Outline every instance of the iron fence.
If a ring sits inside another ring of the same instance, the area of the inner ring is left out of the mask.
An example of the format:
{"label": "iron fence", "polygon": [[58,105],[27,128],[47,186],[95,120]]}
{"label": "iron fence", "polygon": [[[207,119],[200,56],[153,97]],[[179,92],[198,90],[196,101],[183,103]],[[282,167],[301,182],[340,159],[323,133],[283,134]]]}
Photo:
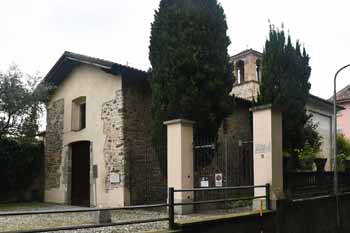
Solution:
{"label": "iron fence", "polygon": [[[137,224],[157,222],[164,221],[168,221],[169,229],[176,229],[175,216],[175,206],[192,205],[200,205],[212,203],[216,203],[229,202],[243,200],[265,199],[266,203],[266,209],[271,209],[270,194],[270,184],[265,185],[232,187],[208,188],[178,189],[175,189],[171,187],[168,190],[168,202],[163,204],[143,205],[112,208],[81,208],[62,210],[50,210],[22,211],[0,212],[0,217],[33,215],[52,214],[98,212],[106,211],[137,210],[141,210],[158,208],[167,207],[168,213],[166,217],[162,217],[142,220],[134,220],[112,223],[106,223],[83,225],[70,226],[36,229],[16,231],[8,231],[5,233],[26,233],[49,232],[84,229],[108,227]],[[226,198],[201,201],[193,201],[184,203],[176,202],[174,200],[174,193],[183,192],[193,192],[216,191],[238,190],[249,189],[254,189],[257,188],[265,188],[265,195],[257,196],[250,196],[235,198]]]}
{"label": "iron fence", "polygon": [[145,149],[142,153],[137,153],[131,150],[130,155],[130,163],[129,186],[131,203],[132,205],[147,204],[154,204],[166,202],[167,194],[167,145],[166,140],[158,145],[154,146],[150,146]]}
{"label": "iron fence", "polygon": [[[193,147],[194,153],[194,159],[193,163],[194,167],[194,187],[197,188],[222,187],[245,186],[251,186],[254,184],[253,165],[253,146],[252,141],[244,141],[237,138],[232,134],[223,134],[218,137],[211,137],[207,135],[202,135],[198,133],[194,138],[194,143]],[[230,190],[226,190],[223,192],[214,190],[206,192],[195,192],[194,197],[195,201],[203,201],[213,199],[220,199],[234,196],[236,197],[252,195],[254,191],[251,187],[250,189]],[[212,208],[226,208],[226,203],[213,203],[212,205],[200,206],[195,207],[196,211],[208,210]],[[220,178],[219,182],[216,178]]]}
{"label": "iron fence", "polygon": [[[333,172],[289,172],[284,174],[284,188],[285,192],[289,198],[296,198],[317,196],[324,195],[333,194],[333,183],[334,181],[333,176],[334,176]],[[338,173],[339,191],[342,192],[350,192],[350,173],[345,173],[341,172],[343,173]]]}
{"label": "iron fence", "polygon": [[253,165],[253,145],[251,141],[243,141],[236,138],[230,134],[224,134],[221,138],[199,135],[194,138],[194,187],[198,188],[202,187],[201,182],[204,178],[208,183],[208,187],[215,187],[215,174],[221,174],[223,178],[223,182],[222,186],[241,186],[252,185],[254,184]]}

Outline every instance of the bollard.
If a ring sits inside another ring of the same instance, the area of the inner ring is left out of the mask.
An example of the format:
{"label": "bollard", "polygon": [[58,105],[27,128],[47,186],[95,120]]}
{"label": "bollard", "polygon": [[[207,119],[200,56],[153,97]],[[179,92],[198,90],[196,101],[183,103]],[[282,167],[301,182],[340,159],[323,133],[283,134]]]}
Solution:
{"label": "bollard", "polygon": [[168,196],[169,208],[168,206],[169,223],[169,229],[172,230],[176,227],[173,226],[175,225],[174,222],[174,188],[172,187],[169,188]]}

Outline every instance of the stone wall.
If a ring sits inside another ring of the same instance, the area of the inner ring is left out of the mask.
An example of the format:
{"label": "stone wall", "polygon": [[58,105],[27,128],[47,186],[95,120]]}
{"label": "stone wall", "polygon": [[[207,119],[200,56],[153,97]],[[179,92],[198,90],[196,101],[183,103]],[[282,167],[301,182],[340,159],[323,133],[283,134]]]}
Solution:
{"label": "stone wall", "polygon": [[157,152],[151,145],[151,136],[150,132],[151,128],[151,94],[148,82],[133,81],[128,79],[123,79],[124,118],[125,152],[128,158],[129,180],[130,201],[132,205],[149,203],[163,201],[164,197],[164,190],[166,186],[162,177],[161,169]]}
{"label": "stone wall", "polygon": [[198,232],[203,233],[225,233],[229,232],[242,233],[256,233],[260,232],[267,233],[279,233],[275,231],[275,212],[269,211],[264,213],[262,217],[257,213],[230,214],[228,214],[221,216],[213,217],[210,219],[205,219],[189,221],[184,221],[184,223],[178,223],[175,225],[179,228],[177,232],[186,233]]}
{"label": "stone wall", "polygon": [[[276,220],[277,226],[276,232],[281,233],[305,233],[314,232],[321,233],[336,232],[336,212],[335,197],[321,197],[312,199],[295,201],[286,201],[288,200],[279,201],[277,207],[277,216]],[[350,194],[344,194],[340,196],[340,217],[342,226],[342,230],[338,232],[350,232],[350,212],[348,211],[350,207]]]}
{"label": "stone wall", "polygon": [[235,85],[232,90],[232,94],[236,95],[235,96],[243,99],[250,100],[250,101],[257,98],[259,91],[259,83],[256,81],[251,80],[240,84]]}
{"label": "stone wall", "polygon": [[224,127],[227,134],[234,135],[235,138],[238,144],[238,140],[247,141],[251,141],[253,137],[252,136],[252,114],[249,109],[251,108],[251,103],[247,101],[239,99],[236,99],[235,107],[234,108],[233,113],[226,118],[225,117],[225,121],[222,126],[219,130],[219,137],[223,135],[224,133]]}
{"label": "stone wall", "polygon": [[[106,135],[105,140],[103,152],[106,172],[105,181],[106,192],[114,188],[123,187],[127,181],[126,174],[125,165],[126,163],[124,151],[124,143],[123,120],[123,100],[122,91],[120,90],[116,92],[116,98],[104,103],[102,107],[102,114],[101,118],[103,121],[103,133]],[[111,183],[111,174],[117,174],[120,178],[120,182]]]}
{"label": "stone wall", "polygon": [[315,198],[295,201],[287,200],[281,200],[277,202],[277,211],[265,211],[261,217],[257,212],[249,214],[245,213],[240,215],[239,214],[222,216],[216,218],[188,221],[176,224],[179,229],[177,232],[181,232],[222,233],[230,232],[249,233],[257,232],[272,233],[319,233],[350,232],[350,211],[348,211],[350,207],[350,194],[344,194],[340,196],[340,217],[341,227],[339,231],[336,228],[336,206],[334,197],[326,196]]}
{"label": "stone wall", "polygon": [[45,189],[47,190],[60,187],[61,172],[60,168],[62,161],[63,138],[64,116],[64,99],[60,99],[53,102],[47,109],[47,124],[46,135],[45,158],[45,174],[46,178],[45,183]]}

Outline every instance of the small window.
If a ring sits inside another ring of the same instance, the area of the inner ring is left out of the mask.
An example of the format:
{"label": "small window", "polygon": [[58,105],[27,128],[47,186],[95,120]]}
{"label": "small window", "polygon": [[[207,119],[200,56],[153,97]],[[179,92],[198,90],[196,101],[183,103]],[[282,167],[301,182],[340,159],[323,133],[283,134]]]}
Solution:
{"label": "small window", "polygon": [[78,131],[83,129],[86,128],[86,97],[81,97],[74,99],[72,102],[72,131]]}
{"label": "small window", "polygon": [[82,103],[81,105],[80,103],[80,129],[82,129],[86,128],[86,103]]}
{"label": "small window", "polygon": [[257,80],[260,84],[261,80],[261,62],[258,58],[256,61],[256,82]]}
{"label": "small window", "polygon": [[240,84],[244,82],[245,81],[245,77],[244,76],[245,72],[244,67],[245,65],[243,60],[240,60],[236,62],[236,69],[237,79],[237,83]]}

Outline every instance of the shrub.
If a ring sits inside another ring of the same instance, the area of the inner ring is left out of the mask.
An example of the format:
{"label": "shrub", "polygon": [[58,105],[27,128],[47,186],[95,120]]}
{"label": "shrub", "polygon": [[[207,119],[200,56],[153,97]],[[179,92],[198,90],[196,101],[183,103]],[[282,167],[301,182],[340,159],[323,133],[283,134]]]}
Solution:
{"label": "shrub", "polygon": [[313,164],[316,157],[319,152],[319,148],[316,147],[307,142],[306,142],[304,147],[301,149],[295,149],[296,154],[297,153],[299,161],[299,168],[303,170],[312,170],[313,168]]}
{"label": "shrub", "polygon": [[[342,172],[343,171],[345,170],[344,163],[344,161],[350,159],[350,141],[346,139],[346,137],[342,134],[338,134],[337,137],[337,162],[338,170]],[[332,161],[334,161],[333,159]]]}
{"label": "shrub", "polygon": [[4,138],[0,140],[0,180],[1,184],[0,189],[0,203],[10,199],[12,200],[19,201],[24,199],[22,193],[30,188],[33,183],[34,179],[40,175],[42,167],[41,164],[44,152],[42,143],[37,141],[21,141],[9,138]]}

